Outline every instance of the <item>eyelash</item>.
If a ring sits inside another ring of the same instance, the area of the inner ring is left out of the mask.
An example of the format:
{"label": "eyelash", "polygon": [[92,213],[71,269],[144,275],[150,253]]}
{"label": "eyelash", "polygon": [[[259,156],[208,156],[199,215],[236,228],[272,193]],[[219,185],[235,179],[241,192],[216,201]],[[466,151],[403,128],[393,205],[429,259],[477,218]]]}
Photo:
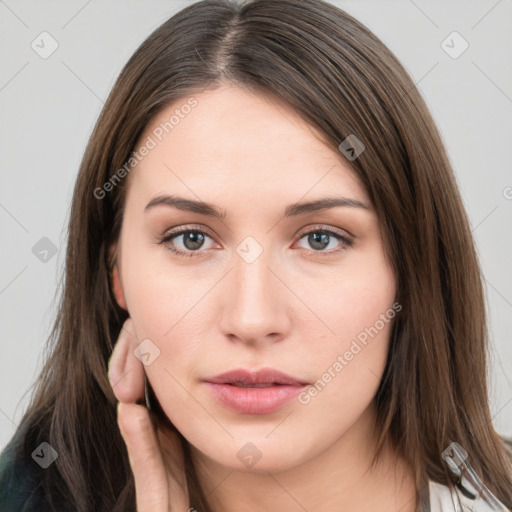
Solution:
{"label": "eyelash", "polygon": [[[299,236],[299,241],[306,236],[312,233],[318,233],[327,234],[342,242],[342,247],[338,249],[327,251],[310,250],[308,254],[318,254],[327,256],[344,251],[353,244],[353,240],[350,238],[330,228],[324,227],[315,227]],[[182,228],[167,234],[157,242],[162,245],[185,233],[193,233],[205,235],[210,238],[213,238],[204,231],[199,229],[188,227],[190,228]],[[185,251],[167,246],[167,249],[178,256],[182,257],[191,257],[200,256],[203,251],[199,250],[195,251]]]}

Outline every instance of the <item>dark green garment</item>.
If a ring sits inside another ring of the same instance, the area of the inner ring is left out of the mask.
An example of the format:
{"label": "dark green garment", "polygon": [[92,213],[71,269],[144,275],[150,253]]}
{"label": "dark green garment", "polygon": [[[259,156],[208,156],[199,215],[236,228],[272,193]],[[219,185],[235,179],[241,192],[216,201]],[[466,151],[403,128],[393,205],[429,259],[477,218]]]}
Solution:
{"label": "dark green garment", "polygon": [[0,512],[53,512],[41,491],[40,478],[44,469],[39,466],[30,454],[20,459],[15,460],[13,452],[14,448],[19,442],[22,433],[18,430],[0,455]]}
{"label": "dark green garment", "polygon": [[[43,477],[54,483],[62,478],[58,471],[56,462],[45,458],[49,452],[48,447],[44,447],[40,440],[29,439],[24,454],[19,449],[15,454],[15,448],[21,448],[21,442],[26,434],[22,429],[18,429],[0,454],[0,512],[76,512],[76,508],[70,506],[70,495],[62,496],[52,485],[51,496],[47,497],[43,489]],[[119,497],[119,502],[113,506],[90,507],[90,512],[111,512],[115,511],[130,512],[135,512],[135,491],[130,487],[126,487]],[[37,436],[40,433],[36,431],[33,435]],[[37,454],[41,454],[42,458],[38,459]],[[40,464],[48,466],[45,468]]]}

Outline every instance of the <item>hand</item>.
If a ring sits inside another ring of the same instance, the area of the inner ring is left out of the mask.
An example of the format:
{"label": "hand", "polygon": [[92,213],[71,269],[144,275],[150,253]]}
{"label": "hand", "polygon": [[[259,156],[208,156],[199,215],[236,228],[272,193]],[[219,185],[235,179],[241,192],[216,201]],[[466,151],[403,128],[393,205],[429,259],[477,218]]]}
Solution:
{"label": "hand", "polygon": [[[162,426],[154,414],[147,410],[144,398],[144,382],[145,374],[144,365],[133,353],[138,343],[133,328],[132,320],[128,318],[124,323],[110,359],[108,374],[114,393],[119,401],[117,411],[119,428],[128,450],[129,459],[135,482],[137,512],[187,512],[190,505],[184,463],[184,455],[178,435],[169,429]],[[140,401],[143,405],[137,405]]]}

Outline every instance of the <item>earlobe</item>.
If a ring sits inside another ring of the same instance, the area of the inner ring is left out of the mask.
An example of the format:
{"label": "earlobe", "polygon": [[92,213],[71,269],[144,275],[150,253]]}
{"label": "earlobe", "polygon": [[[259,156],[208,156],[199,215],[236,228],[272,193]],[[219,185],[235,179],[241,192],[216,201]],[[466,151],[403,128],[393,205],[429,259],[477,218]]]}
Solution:
{"label": "earlobe", "polygon": [[124,296],[119,277],[119,274],[117,264],[113,266],[112,275],[112,286],[113,292],[120,307],[127,310],[126,302]]}

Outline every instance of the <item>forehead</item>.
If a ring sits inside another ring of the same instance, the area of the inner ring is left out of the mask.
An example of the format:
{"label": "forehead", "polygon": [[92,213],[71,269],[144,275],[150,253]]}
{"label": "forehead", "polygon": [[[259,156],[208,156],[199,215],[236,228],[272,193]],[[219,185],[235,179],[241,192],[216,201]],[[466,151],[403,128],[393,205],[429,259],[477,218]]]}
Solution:
{"label": "forehead", "polygon": [[177,186],[182,190],[199,194],[220,192],[250,198],[259,195],[279,197],[286,190],[290,191],[290,198],[296,200],[308,193],[330,192],[335,189],[362,201],[367,199],[364,189],[342,156],[324,143],[321,134],[287,105],[271,97],[228,86],[183,98],[166,107],[149,123],[139,140],[138,148],[145,144],[152,147],[130,173],[131,193],[147,197]]}

